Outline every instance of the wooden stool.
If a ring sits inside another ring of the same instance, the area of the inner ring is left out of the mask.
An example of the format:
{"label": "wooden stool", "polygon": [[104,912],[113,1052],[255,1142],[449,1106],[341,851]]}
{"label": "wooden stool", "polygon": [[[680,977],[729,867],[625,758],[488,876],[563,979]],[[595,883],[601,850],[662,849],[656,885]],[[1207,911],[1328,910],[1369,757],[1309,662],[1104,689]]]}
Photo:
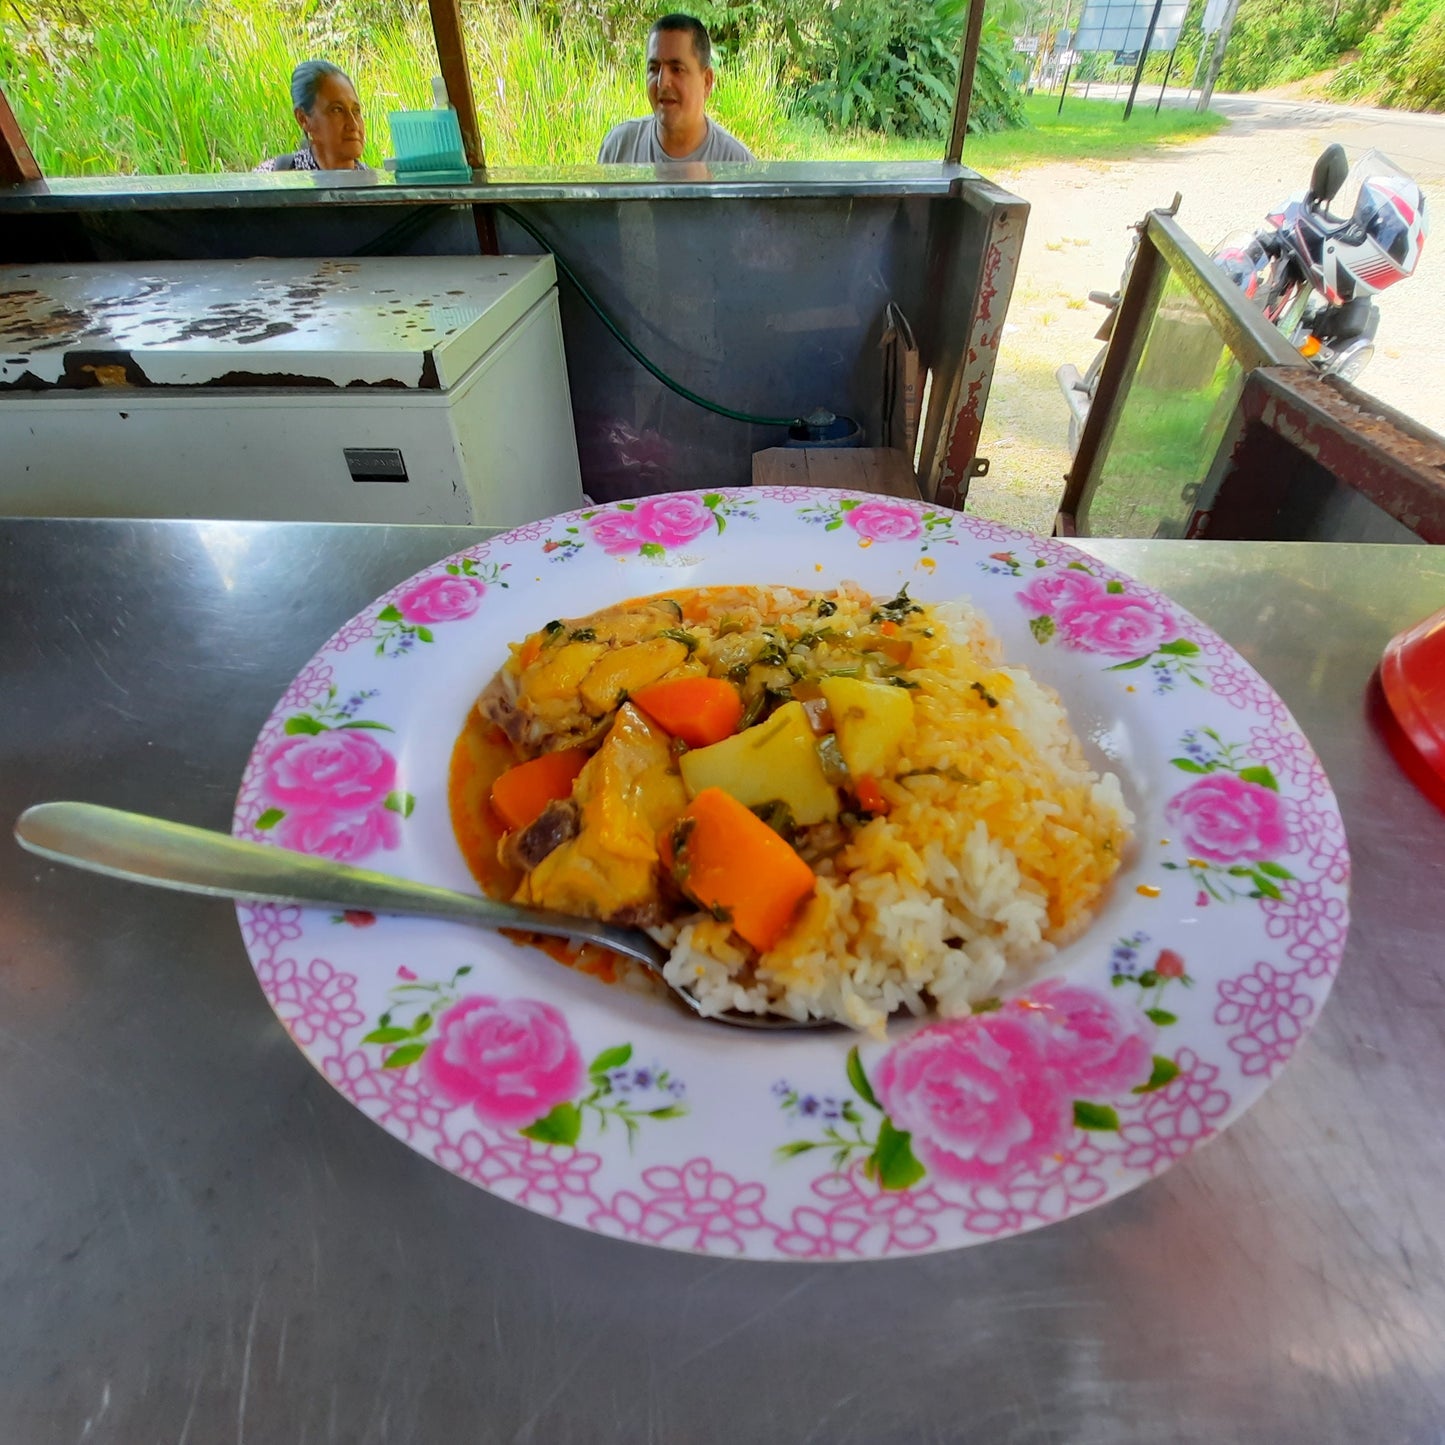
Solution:
{"label": "wooden stool", "polygon": [[755,452],[752,459],[753,485],[781,485],[835,488],[921,500],[917,478],[907,454],[896,448],[798,448],[776,447]]}

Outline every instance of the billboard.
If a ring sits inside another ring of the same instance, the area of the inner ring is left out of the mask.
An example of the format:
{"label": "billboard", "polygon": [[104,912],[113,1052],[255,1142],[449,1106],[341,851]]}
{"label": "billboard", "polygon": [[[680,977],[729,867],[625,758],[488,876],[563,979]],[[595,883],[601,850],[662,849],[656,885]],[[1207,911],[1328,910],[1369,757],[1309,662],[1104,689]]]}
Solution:
{"label": "billboard", "polygon": [[[1073,39],[1073,49],[1083,52],[1096,51],[1137,52],[1142,49],[1156,0],[1086,0],[1084,11]],[[1171,51],[1175,46],[1188,8],[1188,0],[1162,0],[1150,50]]]}

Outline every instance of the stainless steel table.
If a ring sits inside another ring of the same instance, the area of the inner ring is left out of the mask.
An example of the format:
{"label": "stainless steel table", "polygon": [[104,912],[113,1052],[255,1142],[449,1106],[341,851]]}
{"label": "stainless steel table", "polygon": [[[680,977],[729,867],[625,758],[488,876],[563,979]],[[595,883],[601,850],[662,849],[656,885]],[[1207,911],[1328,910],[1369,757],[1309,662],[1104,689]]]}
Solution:
{"label": "stainless steel table", "polygon": [[564,1228],[489,1196],[411,1153],[335,1094],[292,1046],[262,998],[227,904],[156,893],[39,863],[8,840],[8,822],[31,801],[78,797],[226,828],[243,761],[272,702],[331,629],[399,579],[476,537],[463,529],[280,524],[0,521],[0,1072],[0,1438],[7,1442],[588,1442],[1187,1442],[1439,1442],[1445,1435],[1445,983],[1440,946],[1445,818],[1405,782],[1365,721],[1363,686],[1390,635],[1445,603],[1445,550],[1346,545],[1092,541],[1088,550],[1166,590],[1242,650],[1280,691],[1319,749],[1342,803],[1357,868],[1349,955],[1319,1025],[1278,1083],[1234,1129],[1151,1184],[1094,1212],[1015,1240],[900,1262],[828,1266],[727,1263],[646,1249]]}

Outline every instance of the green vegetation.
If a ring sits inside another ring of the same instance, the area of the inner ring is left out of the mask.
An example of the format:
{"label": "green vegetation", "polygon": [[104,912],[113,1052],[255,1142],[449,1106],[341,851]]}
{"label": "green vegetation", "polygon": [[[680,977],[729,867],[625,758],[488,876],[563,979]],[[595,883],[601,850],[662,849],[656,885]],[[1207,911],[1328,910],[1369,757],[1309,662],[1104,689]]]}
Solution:
{"label": "green vegetation", "polygon": [[1358,57],[1341,68],[1330,83],[1330,95],[1339,98],[1413,110],[1445,110],[1445,0],[1408,0],[1388,12],[1362,43]]}
{"label": "green vegetation", "polygon": [[1298,80],[1337,65],[1344,54],[1360,44],[1383,12],[1388,0],[1241,0],[1218,86],[1225,90],[1254,90]]}
{"label": "green vegetation", "polygon": [[[1241,0],[1218,85],[1224,91],[1256,91],[1319,75],[1322,91],[1334,99],[1416,110],[1445,109],[1445,0],[1261,0]],[[1191,84],[1201,49],[1202,0],[1194,0],[1181,33],[1173,76],[1176,83]],[[1152,56],[1145,77],[1158,81],[1166,64],[1164,56]]]}
{"label": "green vegetation", "polygon": [[[941,136],[949,126],[958,74],[958,60],[967,8],[966,0],[938,0],[934,4],[906,3],[883,7],[869,0],[844,0],[823,10],[809,43],[795,46],[795,64],[802,77],[814,77],[800,87],[799,108],[842,130],[852,126],[906,136]],[[1007,41],[996,28],[985,33],[980,49],[971,129],[988,132],[1019,124],[1019,95],[1010,82],[1011,56]]]}
{"label": "green vegetation", "polygon": [[[78,25],[75,8],[28,11],[25,24],[0,0],[0,76],[44,171],[53,175],[243,171],[299,143],[285,86],[295,60],[318,54],[334,59],[355,76],[369,113],[366,161],[377,167],[391,151],[386,113],[429,105],[435,52],[424,7],[399,0],[361,0],[323,10],[309,0],[111,0],[96,19]],[[890,9],[872,32],[864,30],[864,0],[835,12],[837,30],[797,28],[805,5],[786,10],[797,44],[773,44],[758,13],[736,6],[705,14],[720,36],[712,114],[763,157],[776,159],[933,160],[942,154],[955,80],[943,67],[952,27],[962,22],[957,0]],[[464,11],[480,121],[490,164],[501,165],[586,164],[612,123],[645,110],[639,44],[650,14],[633,0],[594,0],[590,17],[580,12],[587,0],[557,0],[525,10],[468,4]],[[1040,160],[1119,156],[1214,130],[1218,117],[1140,109],[1125,127],[1117,103],[1068,99],[1059,117],[1056,97],[1019,97],[992,67],[980,65],[980,93],[991,87],[995,102],[978,105],[981,131],[969,137],[966,158],[976,168],[996,170]],[[931,83],[909,80],[886,41],[900,26],[924,36],[923,10],[933,15]],[[845,107],[818,74],[846,87],[854,103]],[[839,37],[851,24],[852,50]]]}
{"label": "green vegetation", "polygon": [[1164,108],[1157,114],[1141,100],[1127,124],[1122,121],[1122,103],[1113,100],[1079,99],[1071,91],[1058,115],[1058,96],[1037,94],[1022,101],[1026,128],[968,138],[964,160],[976,169],[996,171],[1037,162],[1121,158],[1150,150],[1161,144],[1187,141],[1211,134],[1226,124],[1223,118],[1210,112],[1201,116],[1192,110]]}
{"label": "green vegetation", "polygon": [[1165,285],[1137,370],[1130,383],[1097,482],[1084,507],[1084,520],[1094,535],[1131,537],[1178,536],[1192,504],[1184,499],[1184,488],[1203,481],[1226,429],[1242,384],[1243,370],[1177,275],[1171,273]]}

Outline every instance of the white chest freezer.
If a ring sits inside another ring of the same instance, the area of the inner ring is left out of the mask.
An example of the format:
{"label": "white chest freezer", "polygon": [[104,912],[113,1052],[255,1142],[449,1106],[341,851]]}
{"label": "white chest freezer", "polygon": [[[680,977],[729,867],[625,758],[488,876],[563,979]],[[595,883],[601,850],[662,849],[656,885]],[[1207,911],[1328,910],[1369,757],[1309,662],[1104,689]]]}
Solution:
{"label": "white chest freezer", "polygon": [[581,489],[552,258],[540,256],[256,260],[0,267],[0,514],[516,524],[579,506]]}

